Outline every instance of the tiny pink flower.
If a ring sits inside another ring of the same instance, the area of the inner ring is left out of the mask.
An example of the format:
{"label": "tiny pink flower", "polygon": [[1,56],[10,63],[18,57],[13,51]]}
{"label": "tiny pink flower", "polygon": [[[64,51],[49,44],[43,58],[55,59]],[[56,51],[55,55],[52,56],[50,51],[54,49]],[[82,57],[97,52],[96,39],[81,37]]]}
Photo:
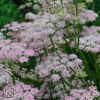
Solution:
{"label": "tiny pink flower", "polygon": [[24,57],[21,57],[17,60],[21,63],[28,62],[29,59],[28,58],[23,56]]}
{"label": "tiny pink flower", "polygon": [[34,50],[30,49],[29,49],[25,51],[25,55],[30,56],[35,56],[35,54]]}
{"label": "tiny pink flower", "polygon": [[70,96],[68,96],[64,99],[67,100],[74,100],[76,99]]}
{"label": "tiny pink flower", "polygon": [[36,100],[33,98],[35,97],[30,94],[25,94],[24,99],[25,100]]}

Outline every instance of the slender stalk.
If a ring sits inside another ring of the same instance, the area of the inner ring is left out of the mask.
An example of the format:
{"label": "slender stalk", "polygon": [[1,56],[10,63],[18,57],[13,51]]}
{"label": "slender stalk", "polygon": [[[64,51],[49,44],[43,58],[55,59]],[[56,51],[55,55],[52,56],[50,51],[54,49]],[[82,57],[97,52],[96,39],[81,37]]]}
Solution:
{"label": "slender stalk", "polygon": [[49,83],[49,87],[50,93],[50,100],[53,100],[52,91],[51,87],[52,85],[53,84]]}
{"label": "slender stalk", "polygon": [[78,22],[78,33],[77,31],[78,35],[77,33],[78,37],[78,50],[79,52],[79,48],[80,38],[80,26]]}
{"label": "slender stalk", "polygon": [[48,51],[46,47],[44,47],[44,53],[47,58],[48,55]]}
{"label": "slender stalk", "polygon": [[92,2],[93,8],[94,13],[95,11],[95,7],[94,0],[93,0],[93,4]]}
{"label": "slender stalk", "polygon": [[76,16],[78,16],[78,4],[79,3],[75,2],[76,12]]}
{"label": "slender stalk", "polygon": [[62,78],[61,81],[62,79],[62,84],[66,92],[66,94],[70,95],[69,92],[66,87],[65,83]]}
{"label": "slender stalk", "polygon": [[60,86],[59,87],[59,83],[58,86],[60,89],[64,97],[65,97],[65,95]]}
{"label": "slender stalk", "polygon": [[65,85],[67,85],[71,88],[73,88],[72,84],[71,84],[64,79],[61,75],[59,72],[59,74],[63,82],[67,84]]}
{"label": "slender stalk", "polygon": [[56,52],[60,59],[62,57],[60,55],[57,51],[55,45],[52,38],[52,35],[49,35],[51,43],[52,43],[54,51]]}

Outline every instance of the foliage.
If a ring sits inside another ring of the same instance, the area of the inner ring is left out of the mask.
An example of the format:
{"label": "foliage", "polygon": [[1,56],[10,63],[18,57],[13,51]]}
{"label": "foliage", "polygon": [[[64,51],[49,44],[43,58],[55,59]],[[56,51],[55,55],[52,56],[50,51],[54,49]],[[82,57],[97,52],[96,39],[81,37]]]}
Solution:
{"label": "foliage", "polygon": [[[43,0],[41,3],[41,0],[37,1],[37,0],[35,6],[33,0],[28,0],[19,8],[23,8],[29,7],[33,8],[34,5],[38,11],[38,15],[31,12],[28,12],[24,17],[30,22],[23,22],[21,23],[17,22],[13,22],[4,26],[1,30],[0,37],[0,88],[1,86],[0,93],[0,99],[4,99],[29,100],[99,100],[100,96],[100,33],[100,26],[95,22],[99,19],[99,15],[96,12],[96,8],[95,8],[93,0]],[[6,33],[5,37],[3,33]],[[36,87],[37,88],[33,88],[33,86]],[[42,7],[42,9],[39,8]],[[10,87],[9,85],[10,82]]]}
{"label": "foliage", "polygon": [[4,26],[6,23],[9,23],[16,20],[18,21],[22,21],[23,19],[23,18],[17,7],[16,7],[12,1],[13,0],[0,0],[0,27]]}

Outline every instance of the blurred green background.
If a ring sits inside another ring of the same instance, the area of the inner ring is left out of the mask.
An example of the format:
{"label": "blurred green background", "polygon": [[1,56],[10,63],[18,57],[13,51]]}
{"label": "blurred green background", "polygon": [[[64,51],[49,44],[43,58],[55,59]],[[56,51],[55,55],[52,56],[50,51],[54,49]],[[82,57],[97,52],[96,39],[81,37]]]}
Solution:
{"label": "blurred green background", "polygon": [[[25,14],[27,9],[26,8],[23,13],[23,11],[20,12],[18,8],[18,6],[20,6],[22,2],[23,4],[23,0],[0,0],[0,28],[7,23],[9,23],[13,21],[23,21],[24,19],[23,15]],[[95,6],[96,11],[100,14],[100,0],[94,0]],[[100,17],[99,17],[96,22],[96,25],[100,25]]]}
{"label": "blurred green background", "polygon": [[9,23],[13,21],[17,21],[15,20],[20,21],[22,21],[24,17],[22,17],[22,15],[19,10],[17,6],[14,4],[12,0],[0,0],[0,28],[7,23]]}

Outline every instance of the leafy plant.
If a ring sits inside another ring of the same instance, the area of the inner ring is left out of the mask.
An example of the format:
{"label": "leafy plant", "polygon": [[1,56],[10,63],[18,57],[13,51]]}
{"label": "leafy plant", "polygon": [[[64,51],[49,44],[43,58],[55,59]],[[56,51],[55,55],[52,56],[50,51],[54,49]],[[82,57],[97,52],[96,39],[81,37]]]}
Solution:
{"label": "leafy plant", "polygon": [[16,21],[22,21],[24,19],[21,14],[19,10],[16,6],[12,1],[13,0],[0,0],[0,27],[4,26],[6,23],[10,23],[10,22],[18,20]]}

